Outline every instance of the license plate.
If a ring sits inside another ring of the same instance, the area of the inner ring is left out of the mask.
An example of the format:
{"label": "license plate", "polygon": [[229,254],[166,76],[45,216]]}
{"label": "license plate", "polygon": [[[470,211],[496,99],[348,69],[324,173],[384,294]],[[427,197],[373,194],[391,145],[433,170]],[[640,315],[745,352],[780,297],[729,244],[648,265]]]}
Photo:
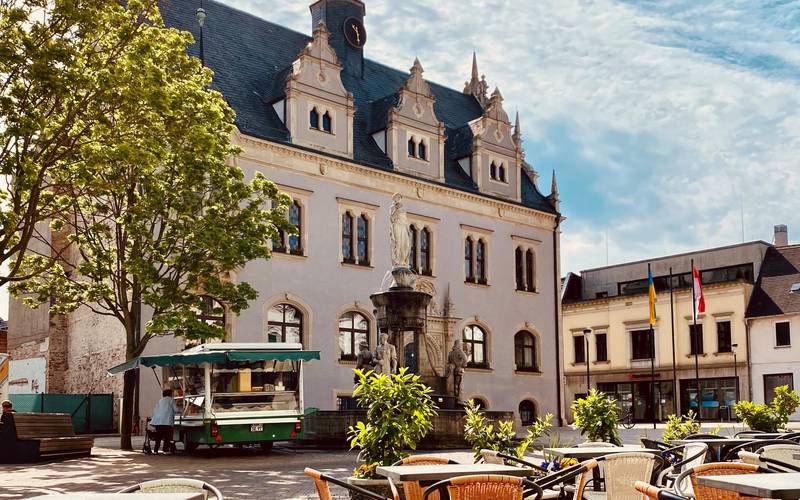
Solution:
{"label": "license plate", "polygon": [[250,428],[250,432],[263,432],[263,424],[251,424]]}

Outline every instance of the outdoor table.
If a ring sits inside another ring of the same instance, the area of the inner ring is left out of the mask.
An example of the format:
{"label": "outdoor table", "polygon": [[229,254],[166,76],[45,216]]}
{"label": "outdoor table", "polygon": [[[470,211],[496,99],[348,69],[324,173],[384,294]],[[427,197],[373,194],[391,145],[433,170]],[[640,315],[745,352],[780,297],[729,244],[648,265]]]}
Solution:
{"label": "outdoor table", "polygon": [[[68,493],[66,494],[57,494],[37,496],[30,500],[45,499],[74,500],[119,500],[127,496],[113,493]],[[204,500],[204,494],[199,492],[194,493],[135,493],[134,500]]]}
{"label": "outdoor table", "polygon": [[714,454],[716,461],[722,461],[722,450],[727,447],[733,447],[742,444],[757,441],[757,439],[747,438],[725,438],[721,439],[703,438],[704,439],[684,440],[678,440],[672,441],[672,443],[684,445],[694,443],[701,442],[707,444],[710,451]]}
{"label": "outdoor table", "polygon": [[745,495],[759,498],[786,499],[796,500],[800,498],[800,473],[763,473],[761,474],[743,474],[719,476],[698,476],[697,480],[700,485],[732,491]]}
{"label": "outdoor table", "polygon": [[[596,458],[607,455],[612,454],[645,451],[649,451],[642,446],[634,445],[625,445],[621,447],[574,447],[552,448],[544,448],[542,452],[559,458],[573,458],[579,461],[583,461],[587,459]],[[592,472],[594,481],[593,488],[596,492],[601,490],[601,481],[600,468],[596,467]],[[651,452],[655,450],[648,450]]]}
{"label": "outdoor table", "polygon": [[461,476],[485,474],[494,474],[524,477],[530,476],[535,472],[531,469],[495,464],[443,464],[439,465],[419,465],[397,466],[379,466],[376,470],[377,474],[401,482],[409,481],[426,482],[434,482]]}

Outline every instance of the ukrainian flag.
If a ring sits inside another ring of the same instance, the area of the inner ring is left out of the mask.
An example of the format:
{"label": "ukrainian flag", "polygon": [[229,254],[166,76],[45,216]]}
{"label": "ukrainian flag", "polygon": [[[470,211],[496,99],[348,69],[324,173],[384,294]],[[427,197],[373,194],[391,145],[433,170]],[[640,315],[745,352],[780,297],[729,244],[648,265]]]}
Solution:
{"label": "ukrainian flag", "polygon": [[657,320],[656,315],[656,292],[654,282],[650,268],[650,266],[648,263],[648,281],[649,285],[648,289],[649,301],[649,324],[652,326],[656,325]]}

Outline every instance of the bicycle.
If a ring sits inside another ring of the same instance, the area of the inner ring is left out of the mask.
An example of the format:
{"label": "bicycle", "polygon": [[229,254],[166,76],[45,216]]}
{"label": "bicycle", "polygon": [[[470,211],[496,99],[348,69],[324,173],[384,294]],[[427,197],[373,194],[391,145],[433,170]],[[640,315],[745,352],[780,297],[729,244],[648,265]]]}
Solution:
{"label": "bicycle", "polygon": [[630,409],[621,415],[621,417],[619,420],[619,425],[626,429],[631,429],[635,426],[633,411]]}

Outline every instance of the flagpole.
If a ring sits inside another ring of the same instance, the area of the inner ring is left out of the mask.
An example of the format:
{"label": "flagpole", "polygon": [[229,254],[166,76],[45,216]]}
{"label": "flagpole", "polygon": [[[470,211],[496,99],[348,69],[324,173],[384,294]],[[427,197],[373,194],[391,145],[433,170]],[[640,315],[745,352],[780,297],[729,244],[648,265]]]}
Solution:
{"label": "flagpole", "polygon": [[691,334],[695,360],[696,399],[697,405],[697,417],[698,423],[702,423],[701,408],[701,393],[700,386],[699,363],[699,355],[697,327],[697,315],[696,296],[694,272],[694,260],[691,258],[692,291],[692,301],[693,331],[693,335]]}
{"label": "flagpole", "polygon": [[678,415],[677,400],[678,382],[677,380],[675,331],[674,311],[673,290],[673,281],[672,266],[669,269],[669,280],[670,302],[670,315],[671,329],[672,351],[673,384],[673,413]]}
{"label": "flagpole", "polygon": [[[650,332],[650,350],[651,372],[651,389],[652,417],[653,429],[657,429],[656,420],[656,412],[657,402],[656,398],[655,377],[655,340],[652,317],[651,319],[649,328]],[[648,262],[648,277],[652,280],[651,266]],[[651,304],[652,310],[651,315],[655,314],[655,304]]]}

